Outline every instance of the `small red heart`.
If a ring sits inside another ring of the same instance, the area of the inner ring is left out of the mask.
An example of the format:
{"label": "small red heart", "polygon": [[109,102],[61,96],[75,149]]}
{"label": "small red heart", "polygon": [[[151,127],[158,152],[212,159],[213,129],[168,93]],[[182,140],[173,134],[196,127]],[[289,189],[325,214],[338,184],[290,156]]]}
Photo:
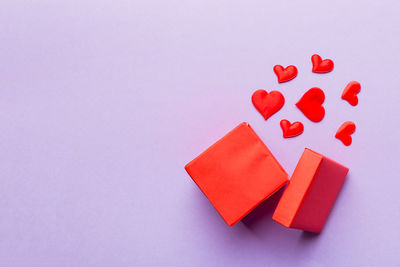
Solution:
{"label": "small red heart", "polygon": [[334,64],[332,60],[328,59],[322,60],[322,59],[319,55],[315,54],[311,57],[311,59],[313,66],[312,71],[316,73],[326,73],[332,71],[334,67]]}
{"label": "small red heart", "polygon": [[268,118],[272,115],[281,109],[284,104],[285,101],[284,97],[280,92],[276,91],[272,91],[269,93],[262,89],[258,89],[260,90],[255,91],[252,96],[252,100],[253,104],[257,110],[261,113],[265,120],[266,119]]}
{"label": "small red heart", "polygon": [[349,102],[351,104],[349,105],[356,106],[358,103],[358,99],[357,95],[360,91],[361,90],[361,86],[359,82],[355,81],[352,81],[346,86],[342,94],[341,98]]}
{"label": "small red heart", "polygon": [[343,144],[347,146],[348,146],[352,143],[352,139],[351,134],[353,134],[355,132],[356,128],[355,124],[353,122],[349,121],[347,121],[342,124],[336,133],[335,137],[342,141]]}
{"label": "small red heart", "polygon": [[282,129],[284,138],[294,137],[299,135],[303,133],[304,129],[304,127],[302,123],[297,121],[292,124],[291,125],[290,121],[283,119],[285,120],[281,120],[280,125]]}
{"label": "small red heart", "polygon": [[293,65],[291,65],[285,68],[283,66],[279,65],[275,65],[273,69],[276,75],[277,75],[278,81],[280,83],[286,82],[295,78],[296,77],[298,72],[297,68]]}
{"label": "small red heart", "polygon": [[317,122],[321,121],[324,117],[325,113],[325,109],[322,105],[325,99],[325,97],[324,93],[320,88],[314,87],[307,91],[302,97],[296,104],[296,105],[302,112],[306,117],[312,121]]}

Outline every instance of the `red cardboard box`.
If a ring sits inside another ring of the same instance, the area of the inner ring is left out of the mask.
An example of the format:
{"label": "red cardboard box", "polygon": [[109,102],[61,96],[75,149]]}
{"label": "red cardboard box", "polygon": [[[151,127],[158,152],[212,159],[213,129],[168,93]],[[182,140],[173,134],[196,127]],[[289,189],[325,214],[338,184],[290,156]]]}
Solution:
{"label": "red cardboard box", "polygon": [[287,227],[299,229],[312,232],[320,233],[323,227],[338,194],[347,174],[349,169],[330,159],[311,150],[306,148],[300,159],[288,184],[281,198],[273,215],[273,219],[277,222]]}
{"label": "red cardboard box", "polygon": [[239,221],[257,206],[267,198],[282,187],[288,180],[287,174],[266,146],[257,135],[248,123],[242,123],[185,166],[187,172],[230,227]]}

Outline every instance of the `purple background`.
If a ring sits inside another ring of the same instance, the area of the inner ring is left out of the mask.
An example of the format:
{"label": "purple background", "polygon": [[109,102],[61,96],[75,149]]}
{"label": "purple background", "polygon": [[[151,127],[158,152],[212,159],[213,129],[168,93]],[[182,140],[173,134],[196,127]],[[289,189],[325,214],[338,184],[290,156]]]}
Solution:
{"label": "purple background", "polygon": [[[25,1],[5,0],[0,5],[0,265],[5,266],[151,266],[395,266],[399,264],[400,238],[399,119],[400,1],[269,1],[114,1]],[[309,147],[349,167],[350,173],[321,235],[317,236],[282,227],[270,219],[278,197],[268,200],[236,226],[229,229],[183,169],[184,165],[242,121],[248,121],[288,172],[292,173],[304,148]],[[312,123],[301,114],[294,105],[304,92],[315,85],[326,92],[326,117],[321,123]],[[287,99],[282,110],[265,122],[250,102],[251,93],[258,88],[281,91]],[[359,105],[355,108],[340,99],[342,89],[352,79],[362,83]],[[279,120],[284,119],[303,121],[306,131],[297,138],[283,140]],[[346,147],[334,138],[335,130],[347,119],[357,124],[352,146]],[[335,61],[334,72],[321,75],[311,73],[310,56],[315,53]],[[299,76],[289,83],[278,84],[272,69],[275,64],[297,65]]]}

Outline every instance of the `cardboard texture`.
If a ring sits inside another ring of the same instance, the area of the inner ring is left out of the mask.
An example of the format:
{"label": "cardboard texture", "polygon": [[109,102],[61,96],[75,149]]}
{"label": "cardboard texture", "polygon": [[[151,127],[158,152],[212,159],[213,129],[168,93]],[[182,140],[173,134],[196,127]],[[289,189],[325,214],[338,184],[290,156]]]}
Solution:
{"label": "cardboard texture", "polygon": [[320,233],[323,227],[346,176],[348,172],[348,168],[341,165],[330,159],[311,150],[306,148],[299,161],[295,169],[290,181],[281,198],[273,215],[273,220],[289,228],[294,228],[317,233]]}
{"label": "cardboard texture", "polygon": [[254,131],[248,123],[242,123],[185,166],[187,172],[216,209],[228,225],[231,226],[238,222],[258,205],[288,182],[288,175]]}

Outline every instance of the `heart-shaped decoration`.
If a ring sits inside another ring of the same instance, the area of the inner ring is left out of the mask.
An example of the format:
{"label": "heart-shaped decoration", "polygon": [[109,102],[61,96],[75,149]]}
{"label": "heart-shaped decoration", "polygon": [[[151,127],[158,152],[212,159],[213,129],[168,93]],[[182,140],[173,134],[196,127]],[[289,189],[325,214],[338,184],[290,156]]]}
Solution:
{"label": "heart-shaped decoration", "polygon": [[355,133],[356,127],[354,123],[350,121],[345,121],[340,127],[336,133],[335,137],[342,141],[343,144],[347,146],[348,146],[352,143],[352,139],[351,134]]}
{"label": "heart-shaped decoration", "polygon": [[322,120],[323,119],[325,114],[325,110],[323,106],[322,105],[325,99],[325,95],[324,92],[319,88],[315,87],[308,90],[296,104],[296,105],[302,112],[307,118],[314,122],[318,122]]}
{"label": "heart-shaped decoration", "polygon": [[355,81],[352,81],[346,86],[342,94],[341,98],[347,101],[350,105],[355,106],[358,104],[358,99],[357,95],[360,91],[361,90],[361,86],[359,82]]}
{"label": "heart-shaped decoration", "polygon": [[304,129],[304,127],[302,123],[297,121],[298,122],[291,123],[288,120],[284,119],[285,120],[281,120],[280,125],[282,129],[284,138],[288,138],[297,136],[303,133]]}
{"label": "heart-shaped decoration", "polygon": [[284,104],[285,100],[283,95],[280,92],[276,91],[272,91],[269,93],[262,89],[258,89],[260,90],[255,91],[252,96],[252,100],[253,104],[257,110],[261,113],[265,120],[269,118],[272,115],[281,109]]}
{"label": "heart-shaped decoration", "polygon": [[278,82],[281,83],[286,82],[293,79],[297,76],[298,71],[296,67],[293,65],[291,65],[285,68],[283,66],[279,65],[275,65],[273,69],[278,79]]}
{"label": "heart-shaped decoration", "polygon": [[334,67],[334,64],[332,60],[328,59],[322,60],[322,59],[319,55],[315,54],[311,57],[311,59],[313,66],[312,71],[316,73],[326,73],[332,71]]}

